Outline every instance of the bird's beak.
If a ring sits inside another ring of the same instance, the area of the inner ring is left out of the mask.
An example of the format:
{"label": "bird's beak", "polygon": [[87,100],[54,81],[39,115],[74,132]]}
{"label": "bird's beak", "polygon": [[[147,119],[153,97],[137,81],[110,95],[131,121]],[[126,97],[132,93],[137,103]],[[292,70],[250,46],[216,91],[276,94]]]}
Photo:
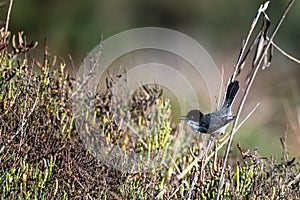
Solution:
{"label": "bird's beak", "polygon": [[185,116],[181,116],[180,119],[182,120],[186,120],[188,118]]}

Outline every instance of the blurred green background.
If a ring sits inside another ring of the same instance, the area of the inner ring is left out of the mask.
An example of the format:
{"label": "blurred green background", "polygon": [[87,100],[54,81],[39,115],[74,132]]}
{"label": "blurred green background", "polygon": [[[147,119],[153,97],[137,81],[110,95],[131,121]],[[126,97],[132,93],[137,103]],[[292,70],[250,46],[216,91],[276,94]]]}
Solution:
{"label": "blurred green background", "polygon": [[[79,67],[82,61],[86,56],[101,40],[102,35],[104,40],[118,33],[132,28],[152,26],[174,29],[191,37],[203,45],[219,67],[224,67],[226,79],[232,71],[240,49],[242,40],[246,35],[258,8],[263,1],[240,0],[210,1],[191,0],[187,1],[171,0],[167,1],[117,0],[106,1],[100,0],[66,0],[62,1],[54,0],[24,0],[20,1],[14,1],[9,29],[14,33],[24,30],[28,41],[34,40],[39,42],[39,47],[32,52],[42,58],[44,37],[48,38],[50,54],[54,54],[60,57],[69,64],[68,55],[72,56],[76,67]],[[271,67],[264,71],[260,71],[251,91],[243,113],[243,118],[259,101],[261,105],[236,136],[234,145],[239,141],[244,148],[251,148],[258,147],[260,154],[265,156],[274,155],[281,155],[282,150],[279,139],[285,131],[288,124],[288,144],[292,155],[299,156],[298,146],[300,145],[300,103],[299,91],[300,85],[299,77],[300,73],[300,66],[289,60],[275,50]],[[300,58],[300,11],[300,3],[296,1],[274,40],[278,45],[295,57]],[[284,0],[275,0],[270,3],[267,13],[271,21],[271,32],[289,2]],[[2,20],[6,14],[7,6],[1,10]]]}

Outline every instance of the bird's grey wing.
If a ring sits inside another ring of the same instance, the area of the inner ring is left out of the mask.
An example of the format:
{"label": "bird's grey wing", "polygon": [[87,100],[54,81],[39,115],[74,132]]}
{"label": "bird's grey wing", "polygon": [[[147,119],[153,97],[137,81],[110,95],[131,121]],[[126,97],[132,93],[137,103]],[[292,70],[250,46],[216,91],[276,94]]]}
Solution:
{"label": "bird's grey wing", "polygon": [[208,133],[210,125],[210,117],[211,119],[210,115],[206,115],[204,116],[203,116],[199,122],[200,127],[199,129],[201,130],[198,130],[202,133]]}
{"label": "bird's grey wing", "polygon": [[213,115],[211,118],[211,122],[208,130],[210,134],[211,133],[212,133],[216,131],[232,121],[234,118],[235,117],[226,116],[219,118],[221,117],[213,117]]}

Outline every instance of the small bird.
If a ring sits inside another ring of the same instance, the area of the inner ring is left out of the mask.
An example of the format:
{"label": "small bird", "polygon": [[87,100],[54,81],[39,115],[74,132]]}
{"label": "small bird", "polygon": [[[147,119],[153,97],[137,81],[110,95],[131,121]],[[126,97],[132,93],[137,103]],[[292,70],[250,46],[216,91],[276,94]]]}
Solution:
{"label": "small bird", "polygon": [[232,81],[234,82],[230,82],[227,88],[224,102],[221,108],[213,112],[204,115],[200,110],[194,109],[188,112],[186,116],[182,116],[181,119],[186,121],[185,122],[192,128],[192,130],[197,133],[220,134],[218,133],[224,134],[226,128],[231,121],[235,118],[232,114],[231,109],[232,104],[238,92],[239,88],[239,82],[237,81]]}

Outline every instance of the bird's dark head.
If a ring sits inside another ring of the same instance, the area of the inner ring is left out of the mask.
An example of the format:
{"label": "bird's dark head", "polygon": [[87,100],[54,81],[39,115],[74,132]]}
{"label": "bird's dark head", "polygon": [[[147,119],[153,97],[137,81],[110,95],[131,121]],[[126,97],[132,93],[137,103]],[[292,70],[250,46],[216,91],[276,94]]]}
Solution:
{"label": "bird's dark head", "polygon": [[186,120],[184,121],[191,120],[189,121],[199,122],[203,115],[204,117],[204,115],[200,110],[194,109],[190,111],[189,111],[186,116],[181,116],[181,120]]}

